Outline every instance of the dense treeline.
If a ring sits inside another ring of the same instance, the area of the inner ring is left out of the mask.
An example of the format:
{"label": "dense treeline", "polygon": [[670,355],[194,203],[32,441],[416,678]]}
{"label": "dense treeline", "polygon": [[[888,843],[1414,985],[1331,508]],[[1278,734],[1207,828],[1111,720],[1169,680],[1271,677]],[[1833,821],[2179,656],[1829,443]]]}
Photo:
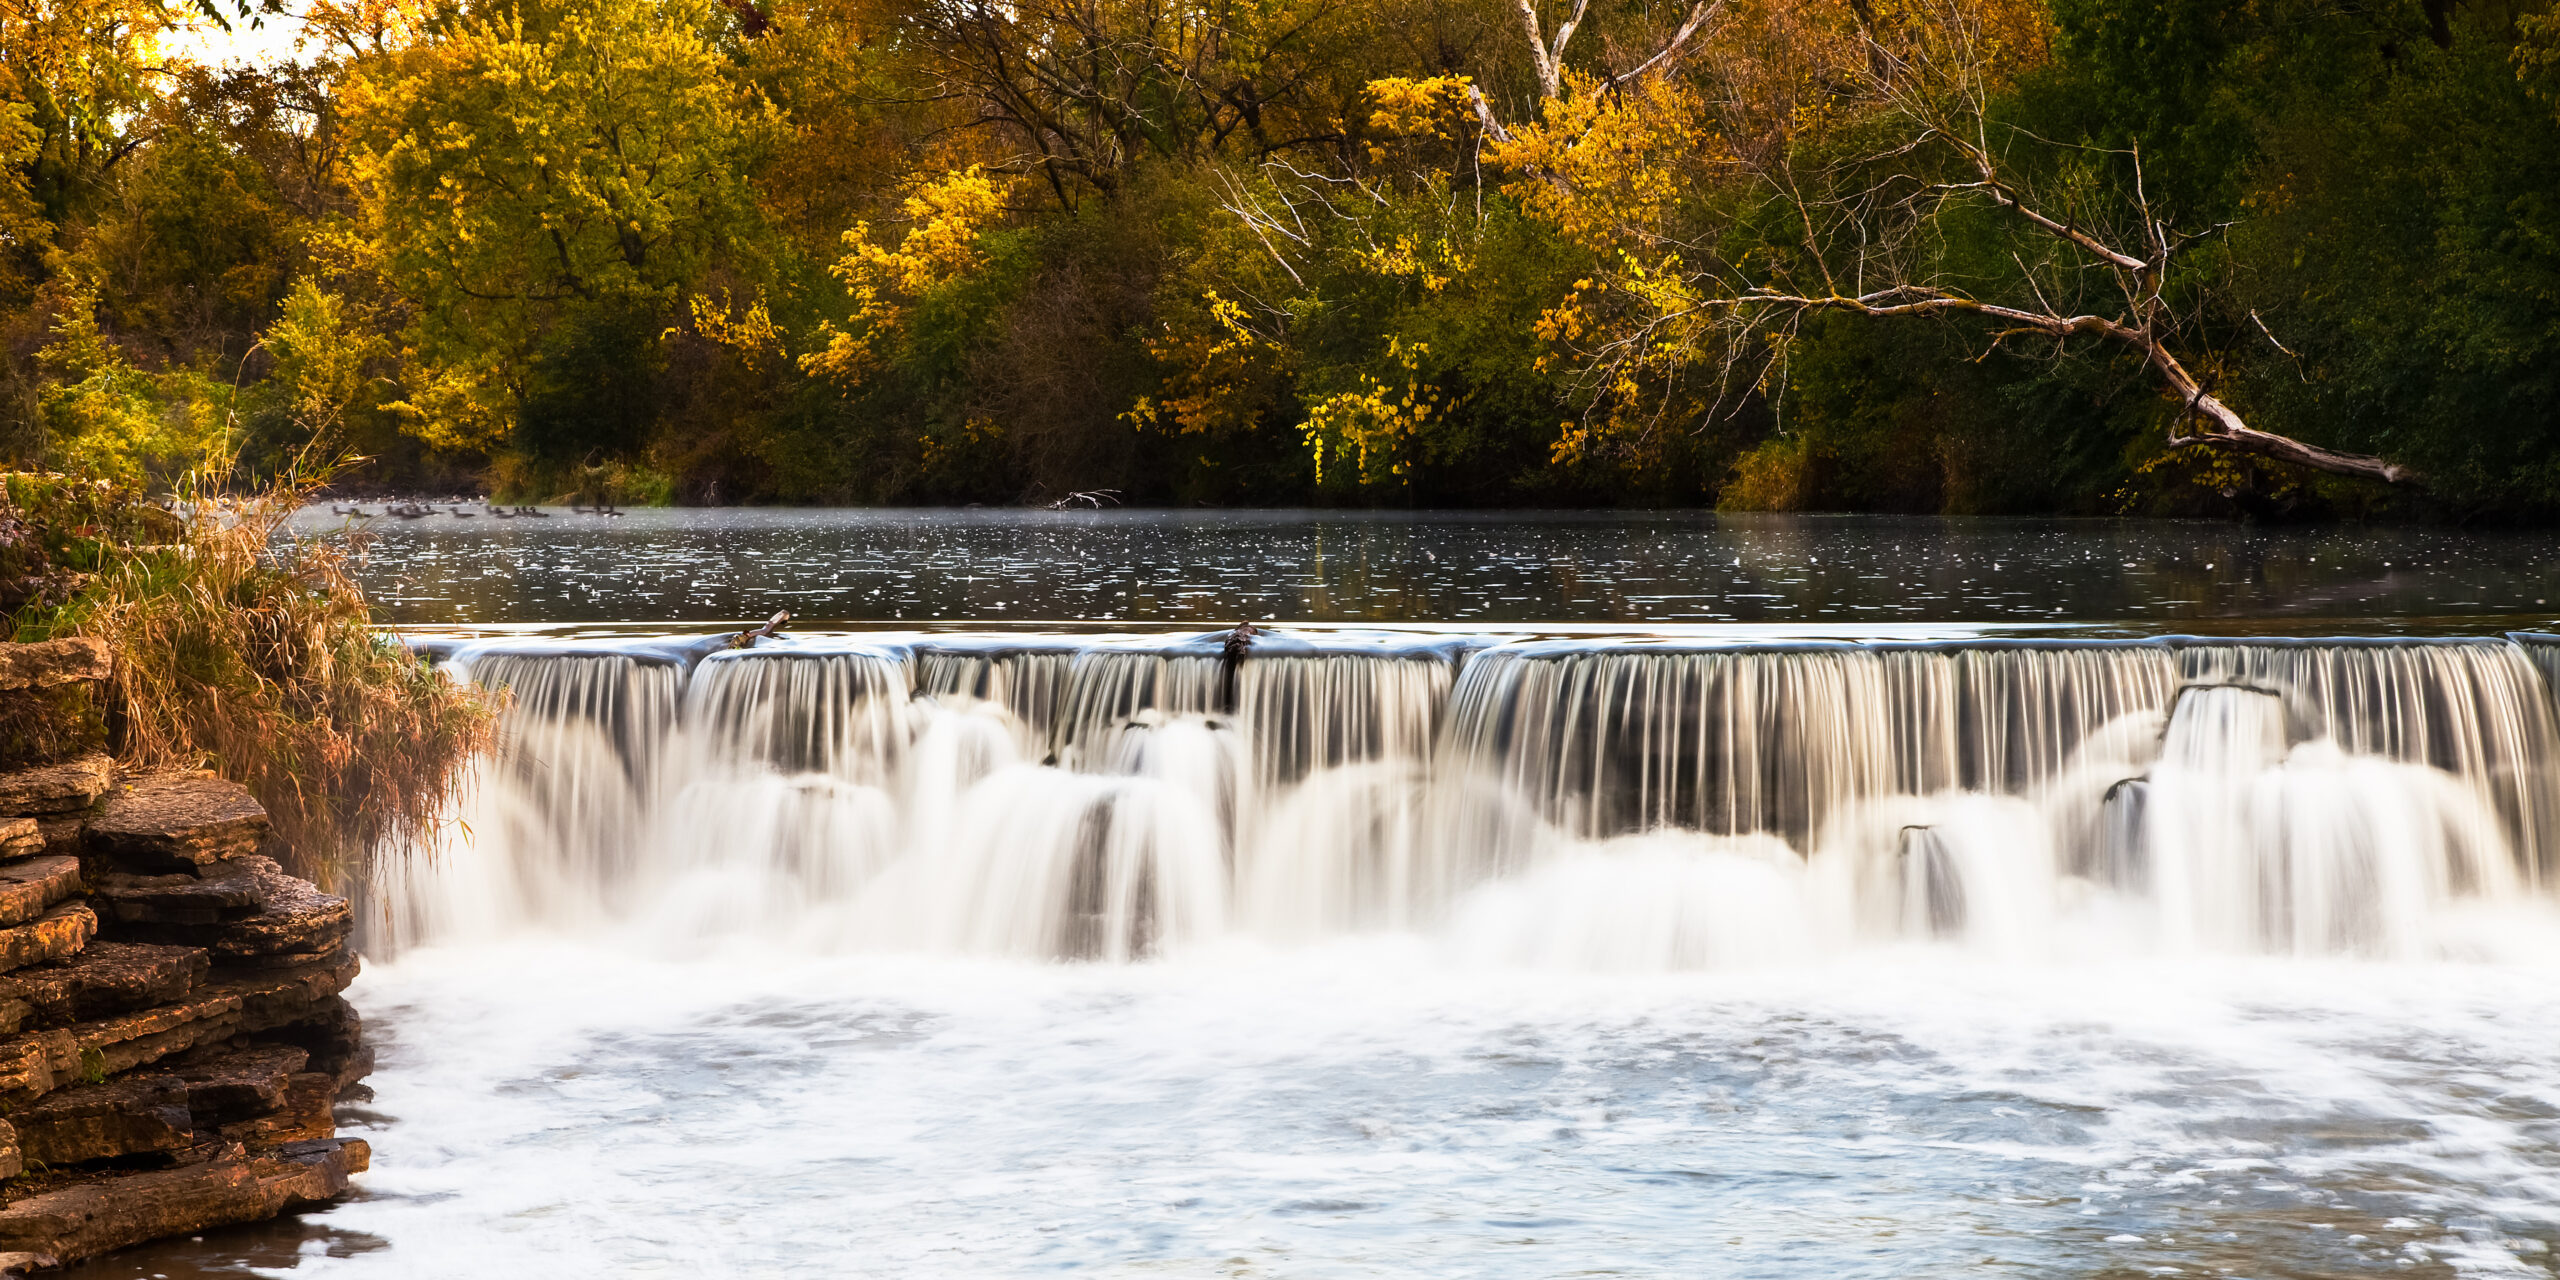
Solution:
{"label": "dense treeline", "polygon": [[1472,505],[1617,503],[1950,512],[2373,513],[2532,517],[2560,508],[2560,19],[2547,3],[2476,0],[409,0],[311,0],[294,57],[250,66],[190,62],[184,30],[250,15],[170,0],[7,0],[0,15],[0,454],[146,482],[216,459],[259,474],[362,454],[364,482],[541,500],[609,486],[623,502],[1058,502],[1106,490],[1135,503]]}

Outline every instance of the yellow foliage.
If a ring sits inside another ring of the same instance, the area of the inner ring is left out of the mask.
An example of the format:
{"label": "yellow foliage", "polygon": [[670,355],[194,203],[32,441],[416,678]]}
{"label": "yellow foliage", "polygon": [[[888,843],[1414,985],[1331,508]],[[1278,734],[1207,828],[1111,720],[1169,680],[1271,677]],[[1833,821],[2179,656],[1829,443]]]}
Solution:
{"label": "yellow foliage", "polygon": [[512,417],[514,383],[500,371],[525,365],[560,309],[611,297],[674,301],[716,255],[747,237],[756,221],[745,170],[781,123],[775,108],[741,80],[718,35],[724,20],[713,0],[525,0],[524,4],[455,6],[443,0],[329,0],[314,9],[309,29],[344,66],[336,97],[346,141],[345,175],[358,207],[339,232],[320,238],[324,256],[351,274],[378,277],[419,305],[403,356],[408,393],[395,405],[406,426],[440,447],[478,449],[498,441]]}
{"label": "yellow foliage", "polygon": [[314,437],[337,426],[364,399],[376,380],[367,367],[389,353],[389,345],[372,327],[358,324],[348,301],[306,277],[298,282],[285,301],[282,315],[267,331],[262,342],[275,363],[266,384],[284,392],[288,413],[306,436]]}
{"label": "yellow foliage", "polygon": [[1252,427],[1267,401],[1266,388],[1286,362],[1283,348],[1265,341],[1246,324],[1246,309],[1212,289],[1205,293],[1211,332],[1169,332],[1147,341],[1147,351],[1166,371],[1162,397],[1142,397],[1120,418],[1134,426],[1169,429],[1181,435]]}
{"label": "yellow foliage", "polygon": [[696,332],[707,340],[734,351],[749,370],[761,371],[766,359],[783,351],[783,336],[771,317],[768,304],[761,291],[735,319],[731,318],[732,302],[728,291],[724,288],[717,304],[705,295],[694,294],[688,303]]}
{"label": "yellow foliage", "polygon": [[[1371,131],[1394,138],[1417,138],[1447,141],[1455,137],[1461,119],[1470,113],[1471,77],[1443,75],[1425,78],[1392,77],[1369,81],[1365,90],[1376,105],[1368,122]],[[1373,163],[1386,159],[1385,147],[1372,143],[1367,150]]]}
{"label": "yellow foliage", "polygon": [[824,325],[825,348],[802,358],[801,365],[809,373],[848,382],[858,381],[877,365],[888,341],[901,330],[908,310],[921,296],[944,284],[972,274],[984,265],[980,236],[1006,207],[1005,189],[975,164],[920,182],[901,205],[909,227],[895,250],[874,243],[868,223],[858,223],[842,237],[849,251],[830,268],[830,273],[847,284],[853,301],[852,330]]}
{"label": "yellow foliage", "polygon": [[1485,160],[1512,172],[1505,190],[1572,239],[1606,253],[1640,252],[1658,244],[1677,218],[1692,187],[1730,165],[1732,156],[1692,88],[1670,77],[1654,76],[1605,92],[1593,78],[1568,71],[1563,92],[1538,119],[1512,129],[1510,139],[1488,141]]}
{"label": "yellow foliage", "polygon": [[958,471],[967,469],[980,449],[1001,441],[1005,433],[1001,425],[988,418],[973,416],[963,421],[958,431],[949,437],[923,433],[917,437],[920,464],[926,472]]}
{"label": "yellow foliage", "polygon": [[1312,454],[1317,482],[1323,483],[1329,461],[1336,465],[1349,461],[1360,484],[1372,484],[1407,475],[1406,445],[1433,419],[1447,417],[1458,401],[1417,376],[1421,358],[1429,353],[1429,345],[1390,338],[1386,357],[1408,373],[1400,386],[1363,372],[1355,389],[1323,397],[1310,406],[1303,432]]}
{"label": "yellow foliage", "polygon": [[435,448],[458,451],[487,451],[503,442],[515,423],[515,390],[494,358],[443,362],[425,362],[414,351],[406,353],[408,395],[379,406],[401,417],[404,430]]}

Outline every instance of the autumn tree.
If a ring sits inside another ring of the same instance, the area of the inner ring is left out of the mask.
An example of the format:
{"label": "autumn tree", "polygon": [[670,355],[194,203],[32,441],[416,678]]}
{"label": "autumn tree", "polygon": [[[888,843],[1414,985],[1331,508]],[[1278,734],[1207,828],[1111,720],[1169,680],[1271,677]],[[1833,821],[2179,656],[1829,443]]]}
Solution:
{"label": "autumn tree", "polygon": [[339,93],[358,208],[342,252],[352,268],[377,273],[417,308],[411,344],[418,368],[406,404],[421,435],[444,447],[486,447],[505,438],[530,393],[529,368],[585,357],[589,373],[631,360],[715,259],[752,250],[758,222],[747,171],[778,121],[769,104],[741,82],[724,42],[734,16],[705,0],[557,0],[456,11],[423,3],[379,11],[379,44],[350,60]]}

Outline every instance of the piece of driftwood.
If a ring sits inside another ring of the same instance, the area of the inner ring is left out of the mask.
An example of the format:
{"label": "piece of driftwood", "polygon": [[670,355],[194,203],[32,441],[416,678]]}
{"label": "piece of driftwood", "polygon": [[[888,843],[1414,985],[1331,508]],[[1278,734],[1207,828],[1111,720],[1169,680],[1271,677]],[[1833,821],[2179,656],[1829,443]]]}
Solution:
{"label": "piece of driftwood", "polygon": [[1245,621],[1225,635],[1221,648],[1223,706],[1230,712],[1236,710],[1238,675],[1242,662],[1248,655],[1255,639],[1262,631],[1253,622]]}
{"label": "piece of driftwood", "polygon": [[731,648],[751,648],[758,640],[778,635],[793,616],[788,610],[778,611],[762,626],[745,630],[733,637]]}

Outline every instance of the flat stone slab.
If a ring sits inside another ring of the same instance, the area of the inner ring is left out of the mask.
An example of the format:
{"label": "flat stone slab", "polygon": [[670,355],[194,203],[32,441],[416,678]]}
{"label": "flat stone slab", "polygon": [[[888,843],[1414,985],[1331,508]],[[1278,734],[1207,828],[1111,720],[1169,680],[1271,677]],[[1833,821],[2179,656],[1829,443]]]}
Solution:
{"label": "flat stone slab", "polygon": [[85,809],[109,790],[113,763],[104,753],[92,753],[67,762],[0,774],[0,815],[18,816],[63,814]]}
{"label": "flat stone slab", "polygon": [[261,1045],[249,1049],[162,1068],[158,1072],[185,1085],[187,1104],[198,1126],[210,1127],[265,1115],[285,1106],[294,1076],[303,1073],[310,1057],[308,1050],[290,1045]]}
{"label": "flat stone slab", "polygon": [[182,873],[150,876],[116,872],[100,872],[89,882],[93,904],[109,922],[160,924],[209,924],[255,912],[261,907],[261,882],[248,863],[264,859],[234,859],[206,867],[204,876]]}
{"label": "flat stone slab", "polygon": [[93,941],[76,954],[58,962],[21,969],[0,977],[0,999],[13,999],[27,1006],[26,1021],[40,1027],[57,1027],[183,1000],[210,976],[210,956],[198,947]]}
{"label": "flat stone slab", "polygon": [[164,1170],[109,1176],[23,1198],[0,1209],[0,1250],[43,1254],[66,1264],[149,1240],[275,1217],[282,1213],[326,1203],[344,1193],[352,1175],[369,1167],[369,1147],[360,1139],[330,1139],[285,1145],[257,1154],[235,1144],[208,1162]]}
{"label": "flat stone slab", "polygon": [[79,855],[85,848],[86,815],[83,811],[59,815],[39,816],[37,820],[42,852]]}
{"label": "flat stone slab", "polygon": [[0,858],[14,858],[40,853],[46,848],[47,840],[42,824],[36,817],[18,817],[0,823]]}
{"label": "flat stone slab", "polygon": [[113,672],[112,652],[103,641],[89,638],[69,638],[30,643],[0,643],[0,691],[55,687],[63,684],[106,680]]}
{"label": "flat stone slab", "polygon": [[129,1071],[196,1047],[314,1020],[333,1028],[344,1017],[338,995],[359,972],[361,962],[350,953],[327,963],[295,969],[253,971],[207,982],[183,1000],[117,1016],[80,1022],[63,1028],[26,1031],[0,1039],[0,1105],[19,1106],[60,1088]]}
{"label": "flat stone slab", "polygon": [[192,871],[254,849],[271,825],[267,812],[243,786],[207,772],[147,775],[107,792],[90,817],[85,833],[89,846],[144,871]]}
{"label": "flat stone slab", "polygon": [[322,1072],[299,1072],[286,1078],[283,1095],[276,1107],[266,1113],[220,1126],[217,1132],[225,1140],[243,1142],[253,1147],[326,1139],[335,1136],[334,1108],[340,1090],[334,1076]]}
{"label": "flat stone slab", "polygon": [[10,1116],[24,1158],[53,1168],[142,1155],[187,1152],[214,1138],[270,1145],[333,1136],[334,1077],[305,1071],[309,1052],[291,1045],[263,1045],[184,1064],[147,1069],[109,1080],[58,1089]]}
{"label": "flat stone slab", "polygon": [[22,1157],[56,1167],[135,1155],[184,1151],[198,1142],[186,1084],[169,1076],[143,1075],[58,1090],[8,1118],[18,1131]]}
{"label": "flat stone slab", "polygon": [[80,860],[73,856],[53,855],[0,865],[0,926],[20,924],[33,919],[81,888]]}
{"label": "flat stone slab", "polygon": [[245,855],[232,862],[253,879],[258,905],[254,913],[206,923],[129,923],[120,932],[135,939],[205,947],[218,962],[304,955],[323,960],[339,951],[352,929],[353,915],[347,899],[321,891],[308,882],[287,874],[271,859]]}
{"label": "flat stone slab", "polygon": [[0,930],[0,971],[8,971],[64,958],[81,950],[96,933],[97,917],[85,903],[74,902],[59,905],[33,921]]}

